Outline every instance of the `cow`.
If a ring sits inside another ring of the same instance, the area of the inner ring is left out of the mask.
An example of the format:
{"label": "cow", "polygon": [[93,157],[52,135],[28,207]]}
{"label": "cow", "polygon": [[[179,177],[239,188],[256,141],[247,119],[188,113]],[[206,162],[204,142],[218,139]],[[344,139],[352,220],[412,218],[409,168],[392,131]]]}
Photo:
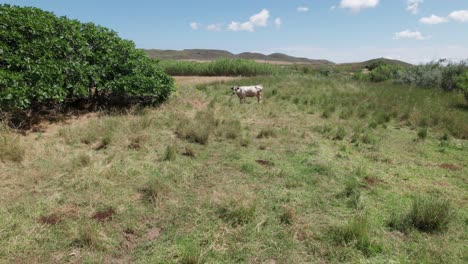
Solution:
{"label": "cow", "polygon": [[257,85],[253,86],[235,86],[231,87],[231,88],[233,95],[237,95],[240,99],[240,103],[245,102],[246,97],[257,97],[257,103],[258,101],[259,103],[262,98],[263,92],[263,86],[261,85]]}

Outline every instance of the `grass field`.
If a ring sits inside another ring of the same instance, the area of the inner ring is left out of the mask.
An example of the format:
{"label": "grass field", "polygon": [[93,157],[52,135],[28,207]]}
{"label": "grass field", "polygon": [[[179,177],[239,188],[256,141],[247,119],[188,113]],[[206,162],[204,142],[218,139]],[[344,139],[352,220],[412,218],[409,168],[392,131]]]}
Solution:
{"label": "grass field", "polygon": [[[9,263],[353,263],[466,263],[468,259],[468,112],[461,94],[383,84],[362,83],[351,80],[292,74],[230,80],[208,84],[184,79],[174,96],[159,108],[134,109],[126,114],[97,114],[50,125],[43,131],[24,135],[2,128],[0,135],[0,262]],[[233,84],[264,84],[265,100],[258,105],[253,99],[242,105],[228,88]]]}

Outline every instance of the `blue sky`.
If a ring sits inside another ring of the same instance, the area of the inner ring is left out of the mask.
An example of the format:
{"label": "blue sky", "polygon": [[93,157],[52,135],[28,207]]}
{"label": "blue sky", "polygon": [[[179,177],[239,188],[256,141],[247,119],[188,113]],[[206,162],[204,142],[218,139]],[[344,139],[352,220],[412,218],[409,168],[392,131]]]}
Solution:
{"label": "blue sky", "polygon": [[24,6],[34,6],[53,12],[58,15],[106,26],[118,32],[121,37],[133,40],[139,48],[174,49],[178,50],[193,48],[224,49],[236,53],[247,51],[269,53],[279,52],[291,55],[320,59],[327,59],[336,62],[350,62],[379,57],[399,59],[414,63],[419,63],[441,58],[448,58],[456,60],[468,59],[468,0],[291,0],[248,0],[227,1],[213,0],[183,1],[179,0],[163,1],[138,0],[128,1],[89,0],[71,1],[47,0],[17,0],[0,2]]}

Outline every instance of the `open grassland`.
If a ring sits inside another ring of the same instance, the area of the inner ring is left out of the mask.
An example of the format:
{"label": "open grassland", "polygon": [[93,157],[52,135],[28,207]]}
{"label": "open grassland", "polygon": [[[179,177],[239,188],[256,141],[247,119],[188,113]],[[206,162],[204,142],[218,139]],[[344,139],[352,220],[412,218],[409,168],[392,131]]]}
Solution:
{"label": "open grassland", "polygon": [[[304,75],[275,75],[208,84],[184,82],[173,97],[159,108],[134,109],[127,114],[94,116],[51,126],[46,132],[22,136],[5,128],[0,131],[0,262],[23,263],[103,262],[114,263],[380,263],[466,263],[468,259],[468,177],[468,114],[462,95],[386,84],[376,84]],[[266,99],[260,105],[253,101],[240,105],[238,99],[230,94],[229,85],[263,83]]]}

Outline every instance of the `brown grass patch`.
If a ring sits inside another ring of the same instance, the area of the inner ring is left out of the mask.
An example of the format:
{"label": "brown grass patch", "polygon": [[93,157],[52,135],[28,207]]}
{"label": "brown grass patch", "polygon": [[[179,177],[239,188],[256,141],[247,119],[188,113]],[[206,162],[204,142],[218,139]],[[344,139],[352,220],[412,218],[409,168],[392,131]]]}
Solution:
{"label": "brown grass patch", "polygon": [[460,168],[462,167],[452,164],[440,164],[439,167],[445,169],[454,171],[462,169]]}
{"label": "brown grass patch", "polygon": [[59,224],[63,220],[61,216],[55,213],[52,213],[52,214],[44,216],[41,216],[39,219],[39,223],[49,225],[54,225]]}
{"label": "brown grass patch", "polygon": [[367,176],[363,178],[363,179],[366,184],[366,186],[373,187],[378,185],[382,183],[383,181],[381,179],[371,176]]}
{"label": "brown grass patch", "polygon": [[106,208],[108,209],[103,209],[105,210],[95,212],[92,217],[93,219],[98,221],[101,222],[108,221],[112,219],[116,212],[115,211],[113,208]]}
{"label": "brown grass patch", "polygon": [[257,163],[265,166],[270,167],[274,166],[274,163],[266,160],[256,160]]}

